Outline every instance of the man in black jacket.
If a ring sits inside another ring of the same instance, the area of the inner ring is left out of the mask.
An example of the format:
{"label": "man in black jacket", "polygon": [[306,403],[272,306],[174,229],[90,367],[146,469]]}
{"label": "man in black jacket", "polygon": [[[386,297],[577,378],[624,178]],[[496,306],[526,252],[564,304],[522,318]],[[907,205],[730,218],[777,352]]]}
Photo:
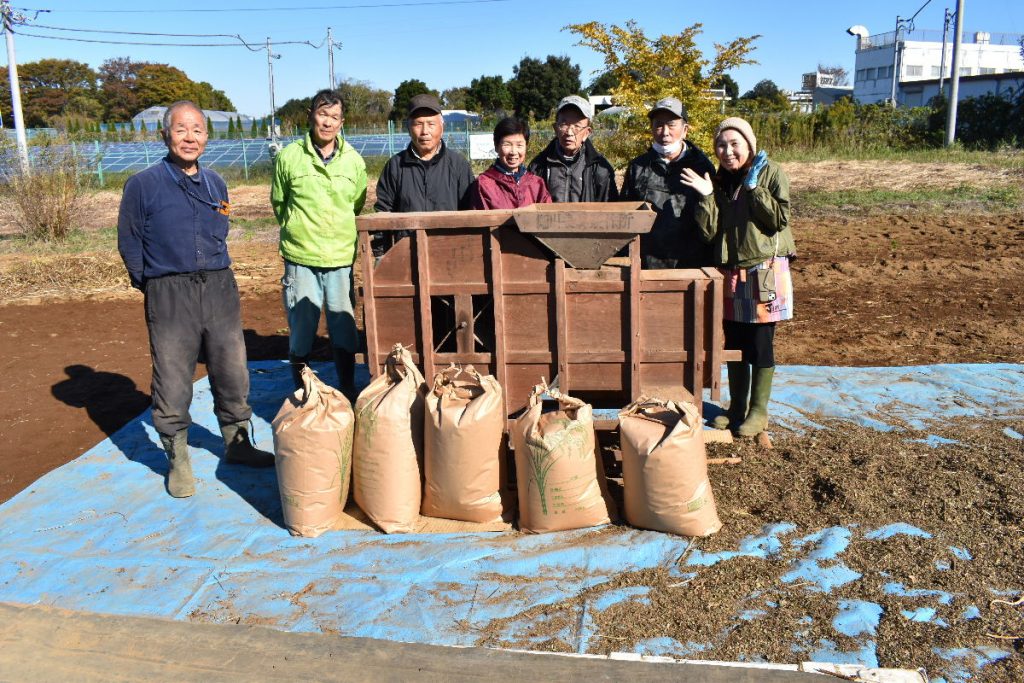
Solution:
{"label": "man in black jacket", "polygon": [[669,97],[658,101],[648,115],[651,123],[652,143],[650,149],[630,163],[624,179],[621,199],[628,201],[647,201],[658,214],[650,233],[641,236],[641,253],[644,269],[675,268],[694,268],[712,265],[709,247],[702,240],[694,213],[701,196],[692,188],[682,185],[681,175],[683,168],[690,168],[700,176],[715,174],[714,166],[704,152],[686,140],[688,125],[686,108],[677,98]]}
{"label": "man in black jacket", "polygon": [[[434,95],[422,94],[411,98],[407,121],[410,143],[407,148],[391,157],[383,170],[377,183],[375,210],[381,212],[447,211],[468,208],[468,190],[474,179],[470,164],[461,154],[448,150],[443,140],[444,124],[440,104]],[[408,235],[408,231],[392,231],[374,234],[373,249],[375,256],[381,256],[398,240]]]}
{"label": "man in black jacket", "polygon": [[559,101],[554,128],[557,137],[529,164],[529,171],[541,177],[545,182],[554,202],[585,202],[618,201],[618,194],[614,170],[605,157],[598,152],[590,140],[592,108],[589,102],[580,96],[570,95]]}

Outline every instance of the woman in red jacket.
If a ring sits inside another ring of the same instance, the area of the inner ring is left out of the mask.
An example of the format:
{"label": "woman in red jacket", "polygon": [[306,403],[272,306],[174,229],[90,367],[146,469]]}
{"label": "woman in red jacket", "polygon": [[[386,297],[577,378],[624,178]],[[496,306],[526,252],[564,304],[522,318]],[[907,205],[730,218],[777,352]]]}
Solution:
{"label": "woman in red jacket", "polygon": [[542,178],[528,171],[525,164],[530,131],[527,123],[509,116],[498,123],[494,132],[494,144],[498,157],[494,164],[477,178],[470,190],[472,209],[502,209],[517,208],[536,203],[551,203],[552,199]]}

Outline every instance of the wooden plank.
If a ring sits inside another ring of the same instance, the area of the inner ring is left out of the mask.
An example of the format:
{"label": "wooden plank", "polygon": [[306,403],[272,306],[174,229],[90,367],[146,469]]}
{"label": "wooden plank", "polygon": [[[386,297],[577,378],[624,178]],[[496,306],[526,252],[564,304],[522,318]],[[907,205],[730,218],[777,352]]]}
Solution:
{"label": "wooden plank", "polygon": [[374,293],[374,258],[372,252],[369,233],[359,233],[358,238],[362,261],[362,274],[364,291],[369,292],[370,296],[363,298],[364,331],[366,338],[366,361],[371,377],[375,377],[380,373],[381,363],[377,351],[378,344],[377,333],[376,299]]}
{"label": "wooden plank", "polygon": [[494,320],[495,346],[494,354],[495,376],[502,388],[505,416],[510,413],[507,383],[505,333],[505,303],[504,298],[505,286],[502,262],[501,245],[496,228],[489,232],[490,237],[489,244],[490,267],[490,281],[492,289]]}
{"label": "wooden plank", "polygon": [[711,329],[711,345],[709,362],[710,384],[710,397],[712,401],[721,401],[721,379],[722,351],[724,347],[724,336],[722,323],[724,312],[723,295],[724,291],[722,275],[714,268],[703,268],[702,270],[709,279],[708,293],[712,302],[710,318],[707,322]]}
{"label": "wooden plank", "polygon": [[606,363],[625,363],[627,359],[626,353],[622,351],[570,351],[567,355],[569,364]]}
{"label": "wooden plank", "polygon": [[690,354],[687,350],[669,351],[647,351],[645,350],[641,352],[641,364],[684,363],[690,359]]}
{"label": "wooden plank", "polygon": [[432,289],[439,285],[454,286],[477,284],[486,289],[488,269],[486,259],[488,240],[488,233],[476,228],[471,230],[431,231],[429,244],[430,282]]}
{"label": "wooden plank", "polygon": [[456,347],[459,354],[471,354],[475,352],[474,334],[475,336],[472,296],[468,294],[455,294]]}
{"label": "wooden plank", "polygon": [[479,353],[475,352],[465,353],[447,353],[435,352],[432,359],[440,370],[452,363],[464,365],[469,364],[476,366],[476,369],[485,374],[485,366],[490,365],[493,361],[493,355],[489,353]]}
{"label": "wooden plank", "polygon": [[514,351],[505,349],[505,359],[506,365],[517,364],[550,364],[554,362],[554,354],[550,351]]}
{"label": "wooden plank", "polygon": [[512,210],[490,210],[486,211],[452,211],[389,213],[378,213],[355,217],[358,232],[370,232],[396,230],[408,230],[417,231],[426,229],[437,230],[453,230],[469,228],[489,228],[502,225],[506,223],[512,225]]}
{"label": "wooden plank", "polygon": [[702,279],[707,277],[701,269],[655,269],[653,270],[643,270],[640,278],[644,281],[652,281],[691,280]]}
{"label": "wooden plank", "polygon": [[556,321],[556,346],[555,353],[558,365],[559,387],[561,391],[567,392],[571,390],[568,361],[568,330],[565,273],[565,261],[557,257],[554,262],[554,277]]}
{"label": "wooden plank", "polygon": [[707,281],[702,278],[694,280],[693,295],[693,305],[691,310],[693,335],[690,359],[692,372],[690,384],[688,388],[694,397],[697,410],[702,413],[703,405],[704,363],[705,307],[705,293]]}
{"label": "wooden plank", "polygon": [[629,248],[629,310],[630,320],[627,334],[630,367],[629,382],[629,393],[631,401],[639,397],[641,392],[640,385],[640,371],[641,355],[643,348],[643,339],[640,308],[641,304],[641,277],[642,269],[640,253],[640,237],[632,239]]}
{"label": "wooden plank", "polygon": [[[490,290],[486,282],[466,282],[464,283],[431,283],[430,288],[430,294],[433,296],[459,294],[470,295],[478,295],[489,294]],[[432,258],[431,264],[435,263]]]}
{"label": "wooden plank", "polygon": [[692,280],[682,279],[677,280],[647,281],[641,281],[641,292],[685,292],[689,290]]}
{"label": "wooden plank", "polygon": [[508,295],[523,294],[548,294],[551,290],[551,283],[547,281],[540,281],[536,282],[503,282],[503,293]]}
{"label": "wooden plank", "polygon": [[625,291],[626,287],[625,283],[621,281],[601,281],[597,280],[593,281],[586,280],[580,281],[573,281],[569,280],[566,284],[567,293],[619,293]]}
{"label": "wooden plank", "polygon": [[372,298],[407,298],[414,297],[416,293],[416,286],[412,284],[376,284],[372,285],[366,284],[364,287],[364,291],[372,292]]}
{"label": "wooden plank", "polygon": [[421,343],[420,347],[423,360],[421,369],[425,377],[432,378],[435,372],[432,321],[430,291],[428,235],[426,231],[421,230],[413,233],[417,263],[417,279],[419,302],[420,326],[419,330]]}

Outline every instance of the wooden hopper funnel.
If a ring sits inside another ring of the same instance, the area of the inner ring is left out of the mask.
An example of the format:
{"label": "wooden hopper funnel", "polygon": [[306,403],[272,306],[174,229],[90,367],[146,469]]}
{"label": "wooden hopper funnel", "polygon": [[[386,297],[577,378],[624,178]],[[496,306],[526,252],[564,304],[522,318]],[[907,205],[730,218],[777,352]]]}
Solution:
{"label": "wooden hopper funnel", "polygon": [[638,235],[648,233],[652,228],[656,215],[645,202],[615,202],[609,203],[590,202],[567,204],[536,204],[513,211],[513,218],[519,230],[534,237],[573,268],[594,270],[599,268]]}

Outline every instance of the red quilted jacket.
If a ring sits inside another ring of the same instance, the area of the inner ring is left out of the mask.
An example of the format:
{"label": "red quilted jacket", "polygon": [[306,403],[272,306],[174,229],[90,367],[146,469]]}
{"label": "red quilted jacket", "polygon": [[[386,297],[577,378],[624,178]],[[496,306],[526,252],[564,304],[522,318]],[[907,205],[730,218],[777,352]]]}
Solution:
{"label": "red quilted jacket", "polygon": [[518,183],[509,175],[492,166],[478,177],[469,191],[472,209],[503,209],[518,208],[536,203],[551,203],[552,199],[542,178],[528,171],[520,179]]}

